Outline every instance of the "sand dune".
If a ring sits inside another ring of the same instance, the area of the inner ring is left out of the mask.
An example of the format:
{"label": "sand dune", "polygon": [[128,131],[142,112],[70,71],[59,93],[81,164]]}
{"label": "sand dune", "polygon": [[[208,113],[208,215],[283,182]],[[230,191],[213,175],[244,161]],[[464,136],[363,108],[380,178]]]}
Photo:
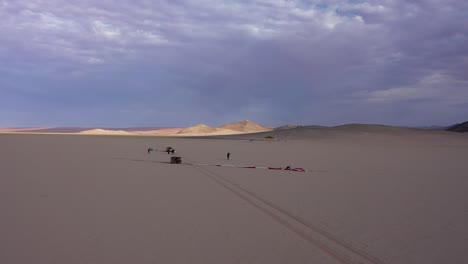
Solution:
{"label": "sand dune", "polygon": [[129,135],[160,136],[175,136],[179,137],[184,136],[202,136],[225,135],[252,133],[272,130],[271,128],[259,125],[248,120],[226,124],[220,127],[213,127],[202,124],[198,124],[194,126],[185,128],[145,128],[147,127],[139,128],[130,128],[114,129],[110,128],[106,129],[102,128],[63,127],[45,127],[23,128],[0,128],[0,132],[10,133],[11,132],[22,132],[41,133],[45,134],[50,133],[61,133],[87,135],[124,135],[131,136]]}
{"label": "sand dune", "polygon": [[446,131],[459,132],[468,132],[468,121],[465,122],[451,126],[445,130],[448,130]]}
{"label": "sand dune", "polygon": [[139,128],[115,129],[104,129],[62,128],[8,128],[0,129],[0,133],[45,133],[59,133],[89,135],[117,135],[164,136],[174,136],[181,137],[186,136],[190,137],[197,136],[218,136],[227,137],[232,134],[233,137],[256,138],[267,136],[273,136],[279,139],[296,138],[326,137],[342,135],[343,134],[352,135],[389,134],[396,135],[400,134],[424,132],[435,133],[444,132],[440,130],[422,129],[380,125],[358,124],[350,124],[332,127],[314,126],[305,126],[289,125],[278,127],[274,129],[256,124],[247,120],[228,124],[219,127],[213,127],[201,124],[186,128],[159,128],[155,129],[147,128],[137,129]]}
{"label": "sand dune", "polygon": [[23,132],[39,130],[44,129],[49,129],[46,127],[23,127],[19,128],[0,128],[0,132]]}
{"label": "sand dune", "polygon": [[133,131],[130,133],[137,135],[173,135],[178,133],[184,128],[162,128],[155,130],[137,131]]}
{"label": "sand dune", "polygon": [[219,128],[208,126],[204,124],[197,124],[197,125],[180,130],[177,134],[179,136],[199,136],[220,135],[226,135],[235,134],[246,133],[241,131],[223,128]]}
{"label": "sand dune", "polygon": [[219,127],[214,127],[208,126],[204,124],[200,124],[180,130],[177,134],[179,135],[196,136],[200,136],[223,135],[230,135],[250,133],[260,132],[265,131],[272,130],[266,127],[257,124],[248,120],[243,120],[245,121],[236,122],[223,125]]}
{"label": "sand dune", "polygon": [[126,131],[120,130],[113,130],[95,129],[90,129],[92,130],[87,130],[79,132],[77,133],[79,134],[98,135],[131,135],[133,134]]}
{"label": "sand dune", "polygon": [[273,130],[283,130],[296,128],[300,127],[300,125],[296,125],[288,124],[286,125],[285,125],[273,128]]}
{"label": "sand dune", "polygon": [[225,129],[227,129],[236,131],[252,133],[255,132],[259,132],[271,130],[271,129],[261,125],[255,123],[249,120],[244,120],[242,121],[236,122],[223,125],[218,128]]}
{"label": "sand dune", "polygon": [[177,134],[195,134],[208,133],[212,133],[217,131],[217,128],[205,125],[206,124],[197,124],[197,125],[180,130]]}
{"label": "sand dune", "polygon": [[170,135],[170,136],[185,137],[195,137],[193,136],[202,137],[219,136],[228,135],[232,135],[245,134],[245,132],[236,131],[227,129],[222,129],[216,128],[216,130],[212,132],[203,132],[193,131],[186,133],[179,133]]}

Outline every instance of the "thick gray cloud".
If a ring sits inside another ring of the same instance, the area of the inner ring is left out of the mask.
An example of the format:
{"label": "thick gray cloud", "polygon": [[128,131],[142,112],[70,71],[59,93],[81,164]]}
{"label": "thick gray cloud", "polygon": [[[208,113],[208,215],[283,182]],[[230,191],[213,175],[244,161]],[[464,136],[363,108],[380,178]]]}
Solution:
{"label": "thick gray cloud", "polygon": [[270,125],[287,123],[320,124],[324,125],[357,122],[410,125],[450,124],[468,119],[468,2],[463,0],[435,1],[281,1],[275,0],[239,1],[189,0],[181,1],[90,1],[36,0],[0,1],[0,126],[72,125],[83,126],[179,126],[202,122],[214,125],[246,118]]}

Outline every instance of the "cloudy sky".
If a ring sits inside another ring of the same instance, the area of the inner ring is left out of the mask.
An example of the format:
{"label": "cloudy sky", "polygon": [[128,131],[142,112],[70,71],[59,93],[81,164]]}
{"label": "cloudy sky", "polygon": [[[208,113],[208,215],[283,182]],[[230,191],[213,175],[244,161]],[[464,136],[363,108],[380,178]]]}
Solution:
{"label": "cloudy sky", "polygon": [[396,125],[445,125],[468,120],[468,0],[381,0],[358,1],[254,0],[250,1],[178,0],[159,1],[155,0],[75,0],[0,0],[0,127],[17,126],[186,126],[201,122],[212,125],[247,119],[268,125],[279,125],[289,123],[328,125],[351,123],[376,123]]}

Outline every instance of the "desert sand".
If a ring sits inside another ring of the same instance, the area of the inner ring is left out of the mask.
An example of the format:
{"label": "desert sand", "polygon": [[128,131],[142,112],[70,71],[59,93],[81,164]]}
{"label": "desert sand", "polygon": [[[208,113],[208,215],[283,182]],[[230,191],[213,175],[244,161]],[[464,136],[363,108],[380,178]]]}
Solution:
{"label": "desert sand", "polygon": [[[465,263],[468,258],[468,140],[467,134],[357,125],[334,128],[307,127],[255,134],[209,138],[188,138],[74,135],[26,135],[0,134],[0,208],[2,215],[0,223],[0,263],[300,263]],[[284,167],[289,165],[313,170],[306,173],[299,172],[190,165],[192,164],[225,164]],[[147,154],[147,147],[161,149],[171,145],[182,158],[183,165],[168,164],[170,155],[157,151]],[[268,142],[262,140],[265,135],[274,135],[280,141]],[[226,160],[226,152],[231,152],[231,160]]]}

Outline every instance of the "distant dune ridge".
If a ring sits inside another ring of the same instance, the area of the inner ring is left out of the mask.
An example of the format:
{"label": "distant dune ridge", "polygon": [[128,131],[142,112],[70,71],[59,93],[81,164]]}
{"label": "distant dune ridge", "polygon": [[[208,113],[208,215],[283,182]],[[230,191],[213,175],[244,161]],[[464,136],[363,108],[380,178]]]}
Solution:
{"label": "distant dune ridge", "polygon": [[0,132],[13,133],[17,132],[20,133],[28,132],[35,133],[62,133],[69,134],[92,135],[144,135],[149,136],[153,135],[168,136],[205,136],[238,134],[264,132],[273,130],[272,128],[260,125],[249,120],[244,120],[242,121],[225,124],[219,127],[214,127],[203,124],[198,124],[187,128],[161,127],[109,128],[56,127],[46,127],[24,128],[0,128]]}
{"label": "distant dune ridge", "polygon": [[7,128],[0,128],[0,132],[33,132],[40,129],[47,129],[49,128],[35,127],[11,127]]}
{"label": "distant dune ridge", "polygon": [[198,124],[194,126],[183,129],[176,134],[183,135],[224,135],[235,134],[252,133],[270,131],[271,129],[248,120],[244,120],[242,121],[225,124],[219,127],[214,127],[208,126],[204,124]]}
{"label": "distant dune ridge", "polygon": [[[249,120],[242,121],[225,124],[218,127],[214,127],[203,124],[199,124],[189,127],[150,127],[116,128],[94,128],[72,127],[24,127],[0,128],[0,133],[56,133],[67,134],[90,135],[113,135],[158,136],[221,136],[238,135],[242,137],[248,136],[247,134],[259,134],[256,136],[272,136],[280,138],[294,138],[314,136],[325,136],[343,134],[391,133],[396,134],[419,131],[438,132],[445,132],[438,127],[432,128],[417,128],[380,125],[376,124],[348,124],[331,127],[321,126],[306,126],[291,124],[280,126],[275,128],[261,125]],[[448,127],[445,131],[458,132],[468,132],[468,121],[463,123],[458,124]]]}
{"label": "distant dune ridge", "polygon": [[257,124],[249,120],[244,120],[242,121],[225,124],[219,127],[219,128],[224,129],[235,130],[233,131],[248,132],[250,133],[255,132],[260,132],[272,130],[270,128]]}
{"label": "distant dune ridge", "polygon": [[313,140],[328,138],[353,138],[357,139],[361,138],[370,138],[376,136],[383,136],[396,138],[415,137],[435,137],[446,134],[454,134],[446,131],[391,126],[378,125],[360,124],[349,124],[345,125],[331,127],[315,126],[298,126],[294,128],[288,127],[284,127],[280,129],[276,129],[269,131],[253,133],[243,133],[228,135],[205,135],[220,139],[237,139],[262,140],[266,137],[272,137],[281,140],[286,140],[291,139],[302,140],[315,139]]}
{"label": "distant dune ridge", "polygon": [[468,121],[461,123],[460,123],[452,126],[448,128],[447,127],[447,131],[458,132],[468,132]]}
{"label": "distant dune ridge", "polygon": [[197,124],[197,125],[182,129],[176,134],[192,134],[197,133],[195,134],[204,133],[212,133],[217,131],[217,128],[205,125],[206,124]]}
{"label": "distant dune ridge", "polygon": [[95,129],[90,129],[92,130],[87,130],[79,132],[79,134],[83,134],[98,135],[132,135],[132,133],[126,131],[120,130],[113,130]]}
{"label": "distant dune ridge", "polygon": [[286,124],[288,125],[278,126],[280,127],[276,127],[272,130],[281,130],[292,129],[300,127],[300,125]]}
{"label": "distant dune ridge", "polygon": [[180,132],[180,131],[185,128],[161,128],[157,129],[144,131],[131,131],[132,134],[141,135],[150,135],[148,136],[155,135],[164,135],[166,136],[176,134]]}

